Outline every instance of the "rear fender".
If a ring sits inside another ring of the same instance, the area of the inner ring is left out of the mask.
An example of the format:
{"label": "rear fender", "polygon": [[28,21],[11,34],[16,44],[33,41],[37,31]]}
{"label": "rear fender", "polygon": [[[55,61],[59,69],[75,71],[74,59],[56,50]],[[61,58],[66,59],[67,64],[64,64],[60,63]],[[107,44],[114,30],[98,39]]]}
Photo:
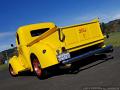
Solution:
{"label": "rear fender", "polygon": [[36,43],[38,44],[33,44],[35,45],[31,46],[31,50],[30,50],[32,55],[33,53],[38,59],[40,63],[41,67],[41,68],[45,68],[51,66],[52,66],[59,63],[56,57],[56,55],[55,50],[54,50],[48,45],[41,43],[43,44],[40,43]]}

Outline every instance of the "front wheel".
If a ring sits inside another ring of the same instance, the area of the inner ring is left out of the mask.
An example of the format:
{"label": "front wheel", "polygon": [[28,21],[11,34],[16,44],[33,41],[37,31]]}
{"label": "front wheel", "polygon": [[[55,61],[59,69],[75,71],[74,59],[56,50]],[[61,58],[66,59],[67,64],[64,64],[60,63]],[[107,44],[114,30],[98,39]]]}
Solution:
{"label": "front wheel", "polygon": [[9,71],[10,75],[14,77],[17,76],[17,75],[13,69],[11,65],[9,65]]}
{"label": "front wheel", "polygon": [[38,78],[43,79],[46,77],[47,73],[46,74],[45,70],[41,69],[41,67],[38,59],[37,58],[33,60],[32,63],[33,68],[34,72]]}

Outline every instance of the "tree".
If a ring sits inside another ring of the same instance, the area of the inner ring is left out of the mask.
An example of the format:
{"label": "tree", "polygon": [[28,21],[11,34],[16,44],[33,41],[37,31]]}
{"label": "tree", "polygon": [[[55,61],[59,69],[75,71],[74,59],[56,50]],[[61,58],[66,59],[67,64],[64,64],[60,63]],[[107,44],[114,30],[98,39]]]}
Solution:
{"label": "tree", "polygon": [[100,25],[101,29],[104,34],[107,32],[107,26],[103,21]]}
{"label": "tree", "polygon": [[1,53],[0,56],[0,64],[3,64],[3,57]]}

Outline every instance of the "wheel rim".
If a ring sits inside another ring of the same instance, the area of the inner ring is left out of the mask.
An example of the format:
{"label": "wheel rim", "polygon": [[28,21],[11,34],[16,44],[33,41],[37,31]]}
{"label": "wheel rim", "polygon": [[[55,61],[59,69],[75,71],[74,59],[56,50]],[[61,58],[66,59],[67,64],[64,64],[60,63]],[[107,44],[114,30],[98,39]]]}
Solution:
{"label": "wheel rim", "polygon": [[38,77],[39,76],[40,77],[42,73],[39,61],[36,59],[34,61],[33,59],[33,64],[34,70]]}
{"label": "wheel rim", "polygon": [[14,76],[16,75],[12,67],[12,66],[9,67],[10,73],[13,77]]}

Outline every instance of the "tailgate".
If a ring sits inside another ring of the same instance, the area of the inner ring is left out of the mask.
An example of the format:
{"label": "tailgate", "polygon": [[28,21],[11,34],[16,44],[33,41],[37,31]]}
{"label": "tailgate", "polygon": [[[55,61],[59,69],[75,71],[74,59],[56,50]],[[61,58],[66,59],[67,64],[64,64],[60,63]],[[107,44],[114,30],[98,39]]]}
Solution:
{"label": "tailgate", "polygon": [[82,24],[71,26],[61,28],[65,36],[65,45],[66,49],[71,49],[75,47],[78,47],[82,45],[83,46],[91,43],[95,43],[96,42],[104,39],[104,37],[102,33],[100,27],[99,22],[98,20],[94,20],[88,23]]}

